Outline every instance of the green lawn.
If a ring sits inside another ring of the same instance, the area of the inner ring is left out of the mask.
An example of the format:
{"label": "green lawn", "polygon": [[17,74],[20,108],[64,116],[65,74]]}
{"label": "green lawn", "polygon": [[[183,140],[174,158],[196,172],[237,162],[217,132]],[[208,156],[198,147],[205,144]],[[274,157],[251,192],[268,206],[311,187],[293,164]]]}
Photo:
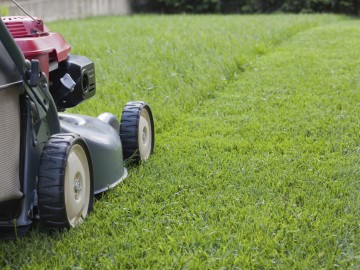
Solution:
{"label": "green lawn", "polygon": [[90,19],[49,24],[51,30],[61,32],[73,47],[73,53],[86,55],[96,63],[98,95],[70,111],[96,116],[105,110],[120,115],[123,105],[130,100],[146,100],[153,110],[156,128],[155,153],[147,163],[130,169],[130,175],[124,182],[95,202],[94,211],[79,228],[49,236],[36,224],[26,238],[11,242],[0,242],[0,269],[143,269],[309,269],[360,268],[360,133],[360,20],[332,15],[217,16],[182,16],[137,16]]}

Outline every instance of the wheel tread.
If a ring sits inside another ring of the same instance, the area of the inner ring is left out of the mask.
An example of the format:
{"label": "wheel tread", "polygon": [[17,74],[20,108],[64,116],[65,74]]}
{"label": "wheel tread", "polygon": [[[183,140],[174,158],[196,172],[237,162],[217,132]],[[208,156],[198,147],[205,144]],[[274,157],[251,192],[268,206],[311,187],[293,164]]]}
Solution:
{"label": "wheel tread", "polygon": [[124,107],[122,114],[120,128],[120,135],[123,147],[124,159],[136,162],[140,162],[140,157],[138,149],[139,148],[138,139],[138,130],[140,114],[143,109],[147,110],[151,119],[152,139],[151,153],[153,152],[154,144],[154,127],[152,113],[150,108],[145,102],[141,101],[135,101],[131,102],[128,102]]}
{"label": "wheel tread", "polygon": [[[72,146],[77,140],[81,140],[80,135],[72,134],[57,134],[52,136],[51,136],[44,148],[42,154],[40,164],[38,177],[39,177],[37,189],[38,197],[38,207],[39,209],[40,221],[46,229],[63,229],[70,228],[70,225],[68,221],[64,202],[64,177],[66,160]],[[92,204],[92,196],[90,196],[89,212],[91,210]]]}

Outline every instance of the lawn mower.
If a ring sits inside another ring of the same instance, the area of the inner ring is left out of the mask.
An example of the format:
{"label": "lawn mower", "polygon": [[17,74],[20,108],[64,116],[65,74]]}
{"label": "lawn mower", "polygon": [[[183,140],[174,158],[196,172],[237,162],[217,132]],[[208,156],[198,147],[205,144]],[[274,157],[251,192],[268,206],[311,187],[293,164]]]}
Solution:
{"label": "lawn mower", "polygon": [[92,209],[94,195],[104,192],[120,183],[127,175],[125,160],[140,162],[148,159],[154,148],[154,122],[150,107],[143,101],[128,102],[123,109],[120,122],[114,114],[106,112],[96,118],[82,115],[64,113],[65,109],[74,107],[95,95],[96,87],[94,63],[84,56],[69,55],[71,48],[59,33],[50,32],[41,19],[25,16],[0,18],[0,238],[14,238],[24,236],[28,231],[33,221],[39,220],[46,229],[53,230],[69,229],[81,223]]}

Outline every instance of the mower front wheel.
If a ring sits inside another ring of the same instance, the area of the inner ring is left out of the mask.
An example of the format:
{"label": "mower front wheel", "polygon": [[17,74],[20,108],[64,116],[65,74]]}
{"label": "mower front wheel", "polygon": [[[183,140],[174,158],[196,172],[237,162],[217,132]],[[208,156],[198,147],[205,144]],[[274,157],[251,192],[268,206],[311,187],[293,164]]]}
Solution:
{"label": "mower front wheel", "polygon": [[123,147],[124,159],[130,160],[135,162],[146,161],[153,152],[154,146],[154,122],[151,110],[149,106],[145,102],[139,101],[135,101],[133,102],[128,102],[125,106],[122,114],[120,126],[120,136],[122,143]]}
{"label": "mower front wheel", "polygon": [[59,134],[51,136],[43,150],[40,162],[38,185],[38,204],[40,219],[43,226],[48,229],[66,229],[77,226],[88,214],[91,211],[93,203],[93,186],[91,158],[86,143],[79,135],[73,134]]}

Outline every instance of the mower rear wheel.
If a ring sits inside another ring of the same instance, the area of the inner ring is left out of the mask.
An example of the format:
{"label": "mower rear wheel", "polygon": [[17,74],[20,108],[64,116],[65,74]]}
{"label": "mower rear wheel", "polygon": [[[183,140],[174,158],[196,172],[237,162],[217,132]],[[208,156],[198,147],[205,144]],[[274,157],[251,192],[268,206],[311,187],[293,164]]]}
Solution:
{"label": "mower rear wheel", "polygon": [[120,128],[120,137],[122,142],[123,148],[124,158],[135,162],[146,161],[153,152],[154,146],[154,123],[152,113],[150,107],[144,102],[138,101],[133,102],[128,102],[125,106],[122,114]]}
{"label": "mower rear wheel", "polygon": [[72,134],[58,134],[51,136],[43,150],[40,162],[38,185],[38,204],[40,220],[44,227],[48,229],[62,229],[74,227],[82,222],[92,209],[93,201],[93,189],[92,168],[90,155],[85,141],[78,135]]}

